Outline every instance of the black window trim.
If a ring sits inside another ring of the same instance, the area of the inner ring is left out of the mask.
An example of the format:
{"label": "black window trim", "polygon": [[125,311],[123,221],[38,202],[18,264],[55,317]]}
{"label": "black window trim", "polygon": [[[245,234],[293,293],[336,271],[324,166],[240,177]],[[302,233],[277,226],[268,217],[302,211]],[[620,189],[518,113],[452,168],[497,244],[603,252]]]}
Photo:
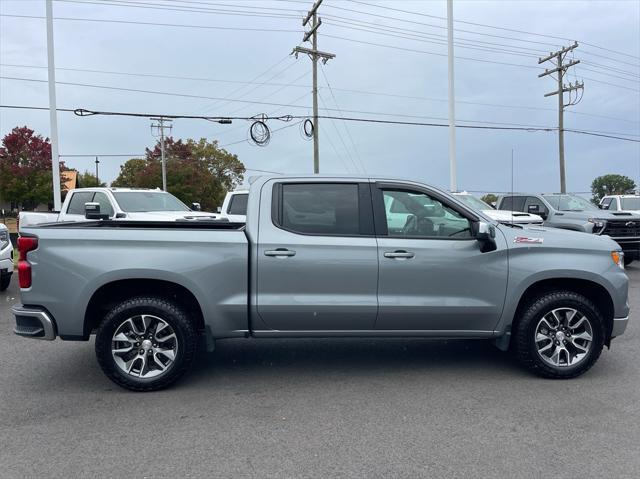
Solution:
{"label": "black window trim", "polygon": [[385,182],[375,182],[372,186],[373,191],[372,195],[374,212],[374,220],[376,232],[378,237],[406,240],[414,240],[419,239],[453,241],[467,241],[471,240],[476,241],[476,239],[473,235],[467,238],[444,237],[434,236],[410,236],[406,237],[398,236],[390,236],[388,232],[386,212],[384,205],[383,190],[387,190],[391,189],[397,191],[417,192],[425,194],[436,199],[449,208],[455,211],[467,219],[473,232],[473,224],[482,220],[475,212],[466,209],[455,203],[453,203],[444,195],[438,191],[423,186],[403,183]]}
{"label": "black window trim", "polygon": [[[273,225],[277,228],[290,233],[303,236],[328,237],[376,238],[374,223],[373,204],[371,198],[371,191],[368,183],[357,181],[304,181],[296,180],[294,181],[280,181],[274,184],[272,190],[272,200],[271,217]],[[361,234],[322,234],[301,232],[282,226],[283,192],[282,185],[356,185],[358,188],[358,210]]]}

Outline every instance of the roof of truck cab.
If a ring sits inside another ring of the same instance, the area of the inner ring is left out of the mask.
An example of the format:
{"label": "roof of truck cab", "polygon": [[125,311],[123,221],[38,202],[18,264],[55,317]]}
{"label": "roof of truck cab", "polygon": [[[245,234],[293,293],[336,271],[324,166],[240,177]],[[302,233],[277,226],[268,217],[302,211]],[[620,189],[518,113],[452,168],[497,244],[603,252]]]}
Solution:
{"label": "roof of truck cab", "polygon": [[158,188],[154,189],[148,188],[135,188],[113,187],[89,187],[85,188],[76,188],[71,191],[101,191],[124,192],[149,192],[168,193]]}

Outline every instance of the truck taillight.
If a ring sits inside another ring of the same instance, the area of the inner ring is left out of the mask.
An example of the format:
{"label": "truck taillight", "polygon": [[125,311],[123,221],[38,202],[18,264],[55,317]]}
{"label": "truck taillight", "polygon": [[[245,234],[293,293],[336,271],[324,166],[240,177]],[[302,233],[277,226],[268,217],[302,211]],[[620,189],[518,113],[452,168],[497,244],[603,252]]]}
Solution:
{"label": "truck taillight", "polygon": [[18,240],[19,259],[18,264],[18,275],[20,288],[30,288],[32,283],[31,264],[27,261],[27,253],[34,250],[38,247],[38,238],[34,237],[28,237],[20,236]]}

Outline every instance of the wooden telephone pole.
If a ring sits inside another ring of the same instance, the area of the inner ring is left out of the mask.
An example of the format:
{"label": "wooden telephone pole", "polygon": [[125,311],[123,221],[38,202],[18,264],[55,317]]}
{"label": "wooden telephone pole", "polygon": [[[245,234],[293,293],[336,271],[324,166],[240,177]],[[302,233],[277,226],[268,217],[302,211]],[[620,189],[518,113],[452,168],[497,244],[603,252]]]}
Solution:
{"label": "wooden telephone pole", "polygon": [[545,72],[538,75],[539,78],[556,73],[557,75],[558,90],[543,95],[546,97],[558,95],[558,121],[559,143],[560,189],[560,193],[566,193],[566,178],[564,148],[564,107],[576,104],[579,100],[573,102],[570,100],[566,105],[564,102],[564,93],[580,90],[584,90],[584,82],[569,83],[568,85],[563,84],[564,76],[569,68],[578,64],[581,60],[572,60],[567,63],[563,63],[566,54],[578,47],[578,43],[574,41],[574,44],[551,53],[546,57],[538,59],[539,65],[555,58],[555,68],[551,69],[545,69]]}
{"label": "wooden telephone pole", "polygon": [[313,77],[313,85],[312,89],[313,101],[313,126],[314,160],[314,174],[319,174],[319,133],[318,110],[317,61],[321,58],[324,64],[330,59],[335,58],[334,54],[318,51],[318,29],[322,23],[321,19],[317,15],[317,11],[323,0],[317,0],[312,7],[303,21],[303,26],[306,26],[311,19],[311,29],[303,35],[303,43],[312,38],[312,49],[305,48],[299,46],[294,48],[292,53],[297,57],[300,52],[306,54],[312,59]]}

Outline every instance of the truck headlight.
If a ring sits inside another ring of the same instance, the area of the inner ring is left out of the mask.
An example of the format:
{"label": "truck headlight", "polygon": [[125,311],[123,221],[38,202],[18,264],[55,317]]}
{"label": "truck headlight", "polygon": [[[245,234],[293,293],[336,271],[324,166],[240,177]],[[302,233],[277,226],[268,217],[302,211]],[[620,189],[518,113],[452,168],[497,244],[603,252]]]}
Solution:
{"label": "truck headlight", "polygon": [[624,252],[620,251],[612,251],[611,253],[611,257],[614,263],[622,269],[624,269]]}
{"label": "truck headlight", "polygon": [[593,233],[598,233],[604,230],[607,221],[594,218],[588,218],[588,222],[592,223],[594,225],[593,229]]}
{"label": "truck headlight", "polygon": [[0,250],[5,249],[8,245],[10,240],[9,239],[9,235],[8,231],[4,230],[0,231]]}

